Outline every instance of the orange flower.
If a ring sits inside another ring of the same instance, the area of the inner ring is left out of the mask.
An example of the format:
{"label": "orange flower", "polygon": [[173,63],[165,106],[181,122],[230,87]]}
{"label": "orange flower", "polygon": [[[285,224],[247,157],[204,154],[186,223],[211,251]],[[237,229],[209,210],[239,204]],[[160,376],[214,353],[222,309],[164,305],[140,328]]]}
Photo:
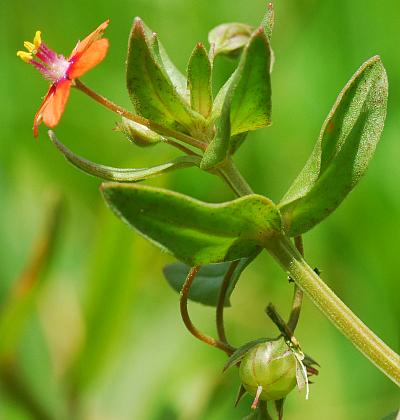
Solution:
{"label": "orange flower", "polygon": [[48,48],[41,40],[41,32],[37,31],[34,38],[33,43],[26,41],[24,45],[28,52],[24,51],[18,51],[17,54],[22,60],[34,66],[45,78],[52,83],[39,109],[34,118],[34,123],[33,128],[35,138],[38,134],[38,128],[42,121],[50,128],[55,127],[58,123],[64,111],[66,103],[68,99],[71,86],[74,80],[101,62],[106,56],[109,44],[107,39],[102,38],[103,33],[108,26],[109,20],[105,20],[96,30],[86,37],[83,41],[79,41],[74,49],[68,58],[56,53]]}

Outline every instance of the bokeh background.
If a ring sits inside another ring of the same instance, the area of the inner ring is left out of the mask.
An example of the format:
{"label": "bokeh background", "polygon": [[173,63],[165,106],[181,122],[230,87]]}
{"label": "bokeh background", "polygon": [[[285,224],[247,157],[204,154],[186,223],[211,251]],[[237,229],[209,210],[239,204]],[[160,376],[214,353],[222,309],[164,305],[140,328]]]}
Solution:
{"label": "bokeh background", "polygon": [[[94,419],[98,420],[237,419],[249,413],[250,398],[245,398],[236,409],[232,406],[239,383],[237,371],[221,374],[226,355],[195,340],[183,327],[178,310],[178,295],[169,288],[161,273],[164,264],[174,261],[119,222],[103,203],[98,190],[100,181],[81,173],[68,164],[52,146],[43,127],[36,142],[31,135],[32,118],[48,86],[38,73],[15,57],[16,50],[40,28],[48,45],[67,55],[76,42],[108,17],[112,20],[107,35],[112,45],[106,61],[82,78],[90,86],[123,106],[130,107],[124,79],[124,65],[128,35],[133,18],[139,14],[158,35],[182,72],[193,47],[197,41],[207,42],[207,32],[221,22],[239,21],[257,25],[264,12],[265,0],[231,1],[172,0],[56,1],[1,0],[0,31],[2,42],[0,53],[0,312],[0,362],[3,368],[0,390],[0,419]],[[273,74],[273,126],[250,135],[238,154],[236,162],[255,191],[278,201],[309,155],[325,117],[342,87],[365,59],[380,53],[387,70],[390,84],[390,97],[386,129],[369,171],[355,191],[334,214],[304,237],[307,260],[322,270],[323,277],[344,301],[387,343],[399,352],[399,346],[400,130],[400,11],[398,1],[351,0],[277,0],[273,47],[277,56]],[[305,402],[304,395],[293,391],[286,403],[286,419],[381,419],[399,407],[399,392],[395,385],[367,361],[306,299],[297,335],[305,350],[321,363],[321,372],[312,386],[310,400]],[[112,166],[141,167],[157,164],[177,155],[175,151],[162,146],[147,150],[136,149],[112,129],[118,118],[75,90],[56,134],[69,148],[91,160]],[[262,311],[270,300],[285,314],[289,312],[292,290],[274,260],[262,254],[245,273],[232,297],[233,307],[226,311],[228,335],[236,345],[260,337],[277,333]],[[15,283],[34,254],[49,215],[49,201],[56,194],[64,196],[64,210],[59,235],[50,264],[39,285],[7,323],[3,320],[15,293]],[[192,168],[150,182],[209,201],[225,201],[233,196],[219,180]],[[212,309],[191,304],[192,316],[202,329],[214,334],[214,315]],[[219,57],[217,64],[215,89],[233,69],[234,63]]]}

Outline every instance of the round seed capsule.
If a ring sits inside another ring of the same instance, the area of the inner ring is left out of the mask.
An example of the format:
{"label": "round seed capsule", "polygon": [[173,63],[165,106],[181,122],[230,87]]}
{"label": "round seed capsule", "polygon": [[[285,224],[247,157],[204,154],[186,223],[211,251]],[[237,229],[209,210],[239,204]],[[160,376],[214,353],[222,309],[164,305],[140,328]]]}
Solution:
{"label": "round seed capsule", "polygon": [[244,387],[249,394],[256,397],[255,405],[259,399],[264,400],[278,400],[283,398],[296,386],[296,361],[295,357],[286,344],[283,338],[259,344],[251,348],[246,354],[241,362],[239,371],[240,377]]}

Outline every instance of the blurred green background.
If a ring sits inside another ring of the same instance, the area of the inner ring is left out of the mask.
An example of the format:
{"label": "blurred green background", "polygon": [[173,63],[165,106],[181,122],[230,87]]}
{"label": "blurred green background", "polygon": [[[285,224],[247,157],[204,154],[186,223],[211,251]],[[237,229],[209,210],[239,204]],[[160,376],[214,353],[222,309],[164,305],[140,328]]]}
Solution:
{"label": "blurred green background", "polygon": [[[26,265],[48,218],[48,198],[55,190],[65,197],[66,207],[54,258],[39,288],[21,312],[25,322],[8,326],[11,333],[0,338],[0,363],[14,365],[18,384],[5,374],[0,388],[0,419],[32,419],[32,403],[42,411],[42,418],[58,419],[73,418],[108,420],[143,419],[237,419],[249,413],[250,399],[246,397],[237,408],[232,407],[239,382],[236,370],[221,375],[225,355],[195,340],[182,326],[178,309],[178,297],[162,278],[161,268],[174,259],[163,254],[116,219],[101,200],[98,190],[100,182],[70,167],[50,143],[43,125],[37,142],[32,138],[32,119],[48,86],[39,74],[16,58],[15,53],[40,28],[47,45],[67,55],[76,42],[108,17],[112,20],[106,35],[112,44],[106,61],[82,78],[88,85],[125,107],[130,106],[123,75],[127,40],[133,18],[138,15],[157,33],[181,71],[196,41],[207,41],[207,31],[221,22],[237,21],[258,24],[265,10],[265,1],[197,0],[99,0],[95,2],[1,1],[0,24],[2,43],[0,54],[1,129],[0,140],[0,308],[2,315],[13,284]],[[365,59],[380,53],[389,76],[390,94],[387,125],[368,174],[342,206],[328,219],[305,236],[306,257],[342,299],[391,347],[400,351],[399,332],[400,144],[400,8],[397,0],[378,2],[371,0],[277,0],[273,43],[276,59],[273,75],[273,127],[251,134],[237,156],[236,162],[255,191],[278,201],[307,158],[318,135],[321,124],[342,87]],[[304,350],[320,362],[321,369],[307,402],[303,393],[293,392],[286,401],[286,419],[381,419],[399,407],[399,389],[374,367],[306,300],[297,334]],[[140,167],[160,163],[176,155],[175,151],[162,146],[147,150],[136,149],[112,129],[118,118],[75,90],[56,133],[60,139],[74,151],[90,160],[113,166]],[[245,273],[232,297],[233,307],[226,312],[228,334],[234,344],[277,333],[263,313],[264,306],[271,300],[284,315],[289,311],[292,291],[279,267],[265,253]],[[219,180],[192,168],[150,182],[209,201],[225,201],[233,196]],[[211,309],[192,304],[190,308],[194,320],[205,330],[214,334],[214,315]],[[216,88],[231,71],[234,63],[218,58]]]}

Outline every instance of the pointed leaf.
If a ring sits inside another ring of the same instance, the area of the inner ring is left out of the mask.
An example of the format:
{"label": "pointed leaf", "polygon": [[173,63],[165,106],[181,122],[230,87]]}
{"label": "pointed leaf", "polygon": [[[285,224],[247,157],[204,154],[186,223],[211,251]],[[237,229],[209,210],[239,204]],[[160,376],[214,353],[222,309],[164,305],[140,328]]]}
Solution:
{"label": "pointed leaf", "polygon": [[323,126],[319,139],[307,163],[280,203],[280,208],[285,222],[286,230],[290,236],[296,236],[304,233],[320,222],[338,207],[347,195],[354,187],[366,170],[382,132],[386,115],[387,97],[387,79],[385,69],[377,55],[364,63],[351,79],[340,94],[333,108],[329,114]]}
{"label": "pointed leaf", "polygon": [[245,138],[246,132],[270,125],[271,121],[271,92],[270,71],[271,59],[269,43],[263,29],[259,28],[252,36],[242,55],[237,68],[230,78],[221,89],[216,98],[212,112],[212,120],[215,120],[216,134],[203,156],[201,168],[207,171],[222,164],[230,152],[233,153],[238,148]]}
{"label": "pointed leaf", "polygon": [[75,154],[61,143],[57,138],[53,132],[50,129],[48,133],[52,142],[71,164],[86,173],[105,180],[121,182],[137,182],[167,173],[179,169],[195,166],[199,166],[200,162],[200,158],[196,156],[181,156],[172,161],[150,168],[142,168],[138,169],[134,168],[116,168],[94,163]]}
{"label": "pointed leaf", "polygon": [[179,95],[171,80],[155,55],[153,48],[150,43],[145,34],[145,30],[142,21],[136,17],[130,37],[127,61],[127,86],[130,97],[137,113],[157,123],[169,128],[184,132],[190,132],[190,128],[198,122],[204,120],[201,115],[191,110],[189,105],[182,96]]}
{"label": "pointed leaf", "polygon": [[146,37],[150,40],[151,47],[155,57],[159,64],[169,77],[172,83],[177,91],[184,99],[188,100],[187,87],[187,82],[185,76],[179,71],[171,60],[166,51],[163,45],[160,41],[156,33],[153,31],[142,21]]}
{"label": "pointed leaf", "polygon": [[204,47],[200,42],[195,48],[190,58],[188,66],[188,89],[190,93],[191,108],[203,115],[203,116],[207,118],[211,112],[212,104],[211,75],[211,64],[207,52]]}
{"label": "pointed leaf", "polygon": [[240,79],[236,88],[231,107],[231,135],[253,130],[271,125],[271,96],[270,63],[271,57],[270,46],[264,31],[261,27],[252,36],[241,58],[242,63],[242,67]]}
{"label": "pointed leaf", "polygon": [[267,4],[267,10],[265,14],[261,23],[261,25],[264,29],[264,31],[269,41],[271,40],[274,24],[275,18],[274,11],[274,7],[272,2],[271,2]]}
{"label": "pointed leaf", "polygon": [[247,257],[257,250],[259,244],[263,243],[273,236],[280,234],[280,216],[272,202],[263,196],[255,195],[249,195],[230,202],[215,204],[205,203],[171,191],[135,184],[128,185],[109,183],[102,185],[102,190],[105,200],[116,215],[162,249],[171,253],[178,259],[191,266],[234,260]]}
{"label": "pointed leaf", "polygon": [[[196,276],[190,289],[189,296],[190,300],[210,306],[217,306],[220,291],[225,275],[232,262],[224,262],[222,263],[203,265]],[[188,274],[190,270],[189,266],[179,263],[166,265],[163,270],[164,275],[171,287],[179,293],[181,290]],[[241,259],[232,276],[226,294],[225,306],[230,306],[230,297],[242,272],[254,259],[259,252],[259,249],[255,254],[247,258]]]}
{"label": "pointed leaf", "polygon": [[244,384],[241,384],[238,391],[235,401],[234,406],[236,407],[239,403],[243,397],[246,393],[247,392],[243,385]]}

